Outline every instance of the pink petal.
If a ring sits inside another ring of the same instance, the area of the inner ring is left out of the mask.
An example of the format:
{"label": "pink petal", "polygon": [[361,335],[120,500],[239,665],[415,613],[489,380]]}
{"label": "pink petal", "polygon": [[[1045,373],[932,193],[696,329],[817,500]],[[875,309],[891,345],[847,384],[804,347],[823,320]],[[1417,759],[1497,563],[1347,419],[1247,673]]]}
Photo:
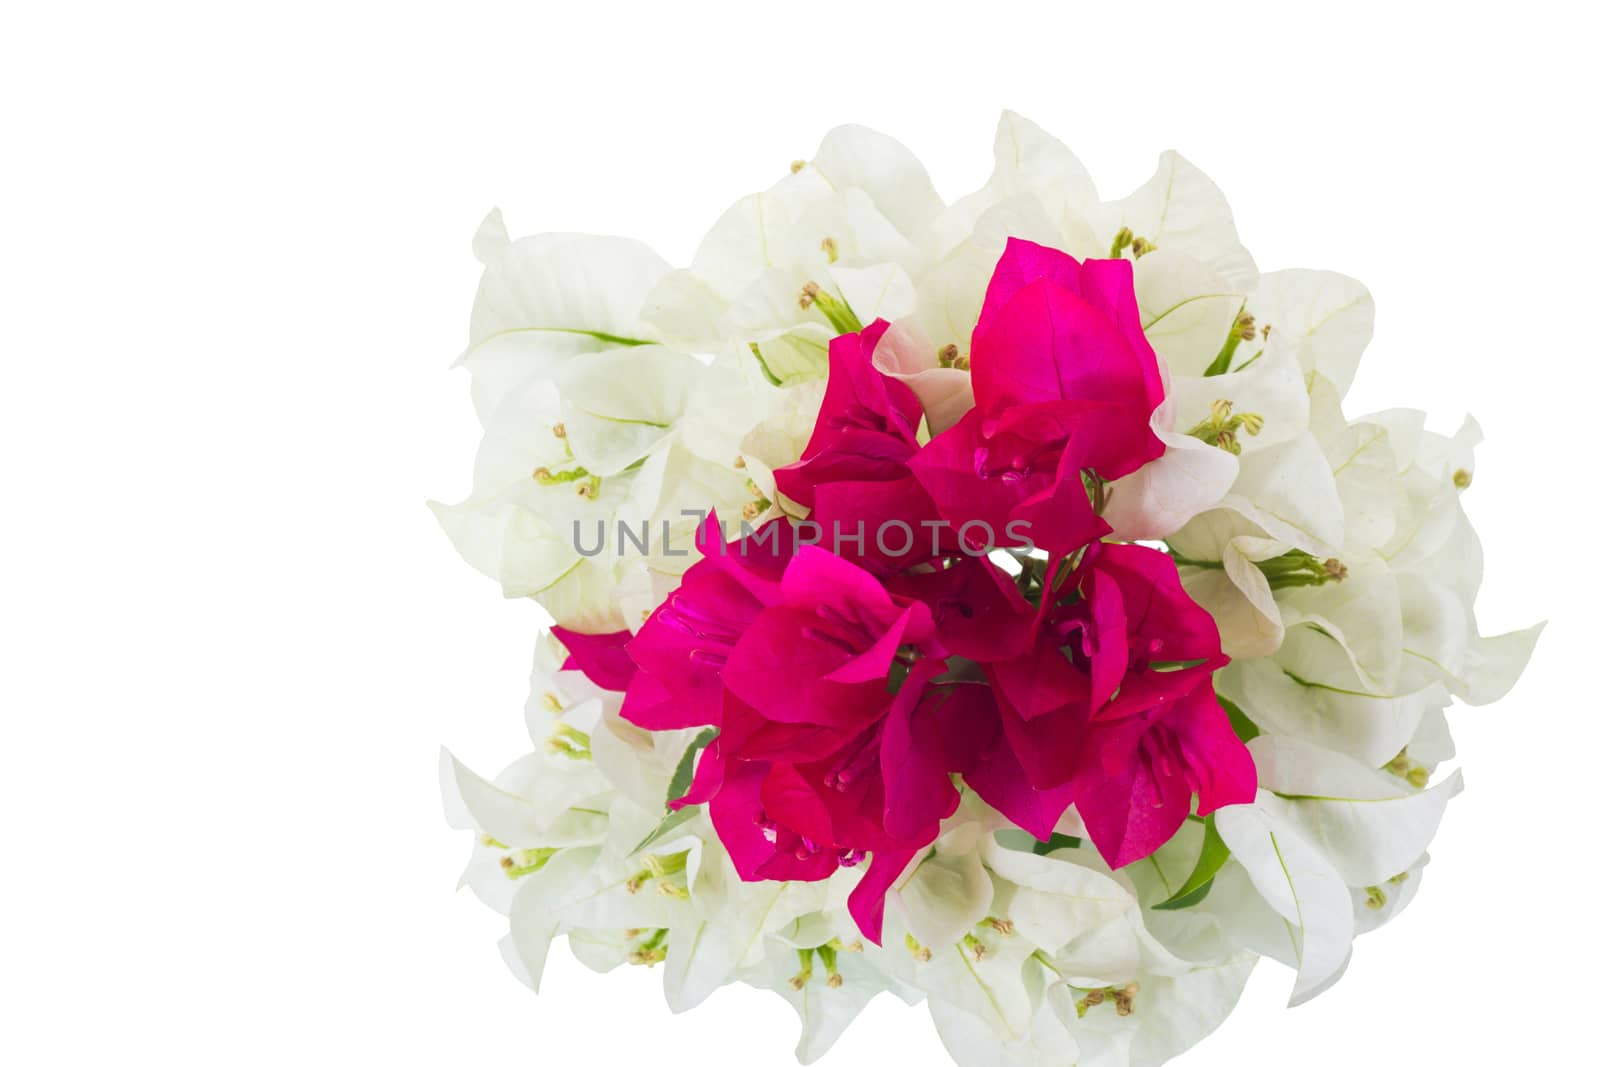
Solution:
{"label": "pink petal", "polygon": [[1190,795],[1180,778],[1155,774],[1146,760],[1134,758],[1118,774],[1107,774],[1097,761],[1093,761],[1074,779],[1073,786],[1077,809],[1096,848],[1113,870],[1149,856],[1174,836],[1189,815]]}
{"label": "pink petal", "polygon": [[772,766],[763,783],[761,791],[762,804],[770,818],[819,845],[837,847],[839,842],[827,807],[811,784],[791,764],[779,763]]}
{"label": "pink petal", "polygon": [[591,681],[605,690],[621,692],[627,689],[636,669],[625,648],[633,636],[628,630],[602,634],[587,634],[575,632],[559,626],[552,626],[551,632],[567,650],[569,655],[563,669],[578,669]]}
{"label": "pink petal", "polygon": [[1208,815],[1223,806],[1253,803],[1258,789],[1257,769],[1250,751],[1238,736],[1209,685],[1198,689],[1161,722],[1177,735],[1182,753],[1191,774],[1198,782],[1198,815]]}
{"label": "pink petal", "polygon": [[880,758],[884,787],[883,827],[889,834],[910,844],[923,845],[937,836],[939,821],[954,813],[960,797],[949,777],[955,767],[949,754],[953,746],[947,742],[946,733],[957,724],[947,723],[948,715],[938,714],[949,694],[927,693],[927,683],[944,671],[946,664],[941,660],[921,659],[912,669],[890,707],[884,726]]}
{"label": "pink petal", "polygon": [[873,854],[868,871],[849,898],[848,907],[862,935],[868,940],[881,946],[885,896],[916,855],[917,849],[879,850]]}
{"label": "pink petal", "polygon": [[1012,749],[1002,739],[964,773],[963,779],[982,799],[1016,825],[1040,840],[1048,840],[1072,800],[1071,785],[1045,790],[1034,789],[1030,784]]}

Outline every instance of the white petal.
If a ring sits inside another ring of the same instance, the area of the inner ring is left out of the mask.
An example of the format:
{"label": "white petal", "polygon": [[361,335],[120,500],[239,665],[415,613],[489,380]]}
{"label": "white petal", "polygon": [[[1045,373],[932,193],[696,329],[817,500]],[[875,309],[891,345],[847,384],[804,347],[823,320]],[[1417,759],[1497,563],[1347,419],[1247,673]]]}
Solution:
{"label": "white petal", "polygon": [[1072,235],[1065,239],[1058,232],[1045,241],[1036,232],[1014,231],[1017,235],[1080,255],[1105,255],[1105,249],[1082,218],[1099,200],[1087,171],[1064,145],[1030,121],[1008,110],[1002,114],[993,142],[994,169],[984,188],[956,203],[936,224],[936,250],[942,253],[957,246],[972,233],[979,217],[999,203],[1024,197],[1035,201],[1046,220],[1071,220]]}
{"label": "white petal", "polygon": [[866,193],[881,212],[906,236],[913,237],[945,208],[922,165],[911,152],[894,139],[862,126],[846,125],[834,129],[827,134],[807,168],[814,169],[835,189],[857,188]]}
{"label": "white petal", "polygon": [[650,293],[641,312],[641,319],[649,333],[668,344],[692,350],[715,347],[720,339],[715,328],[727,310],[728,303],[690,270],[678,269],[665,274]]}
{"label": "white petal", "polygon": [[1363,691],[1376,695],[1392,695],[1398,688],[1404,644],[1400,590],[1395,577],[1378,555],[1342,557],[1350,576],[1318,587],[1289,588],[1276,596],[1286,630],[1283,650],[1278,661],[1301,679],[1320,684]]}
{"label": "white petal", "polygon": [[[478,378],[479,350],[493,341],[516,339],[526,343],[517,362],[535,371],[547,344],[555,352],[592,351],[642,340],[641,312],[649,295],[670,267],[645,245],[629,239],[576,234],[543,234],[516,240],[486,263],[473,309],[470,345],[462,361]],[[494,407],[493,395],[480,397],[480,414]]]}
{"label": "white petal", "polygon": [[1460,695],[1466,703],[1476,706],[1492,703],[1504,697],[1518,679],[1528,663],[1545,623],[1540,623],[1530,628],[1489,638],[1480,638],[1468,653],[1465,687]]}
{"label": "white petal", "polygon": [[[1133,1015],[1119,1018],[1109,1004],[1090,1011],[1075,1029],[1082,1051],[1079,1067],[1103,1067],[1124,1063],[1131,1067],[1159,1067],[1190,1049],[1218,1028],[1236,1006],[1257,959],[1251,954],[1237,954],[1218,964],[1196,967],[1179,976],[1141,975]],[[1067,1011],[1070,998],[1064,997],[1060,1010]]]}
{"label": "white petal", "polygon": [[1367,887],[1352,888],[1352,899],[1355,905],[1357,933],[1358,937],[1382,927],[1400,915],[1415,898],[1420,889],[1424,872],[1430,859],[1425,853],[1411,868],[1377,887],[1381,895],[1375,897]]}
{"label": "white petal", "polygon": [[1411,867],[1424,854],[1437,831],[1448,801],[1460,792],[1463,783],[1459,770],[1439,785],[1423,792],[1392,799],[1360,799],[1325,797],[1287,799],[1264,796],[1257,802],[1319,849],[1349,887],[1377,885]]}
{"label": "white petal", "polygon": [[918,941],[936,950],[953,945],[989,915],[994,893],[993,884],[977,851],[936,848],[901,886],[898,893],[907,925]]}
{"label": "white petal", "polygon": [[1134,280],[1144,331],[1152,346],[1167,363],[1174,375],[1199,377],[1212,364],[1227,341],[1235,318],[1246,300],[1243,292],[1236,290],[1220,272],[1178,249],[1158,249],[1139,258],[1134,265]]}
{"label": "white petal", "polygon": [[1354,936],[1354,913],[1347,887],[1327,858],[1271,812],[1257,806],[1234,805],[1216,812],[1216,827],[1264,900],[1287,922],[1296,928],[1295,946],[1298,960],[1298,975],[1291,1006],[1307,1001],[1337,980],[1347,966]]}
{"label": "white petal", "polygon": [[1174,376],[1169,393],[1174,429],[1186,431],[1208,419],[1216,401],[1228,401],[1236,413],[1251,413],[1261,416],[1263,423],[1259,436],[1241,432],[1237,438],[1243,454],[1277,445],[1300,435],[1309,427],[1309,402],[1303,379],[1291,348],[1285,343],[1269,342],[1266,353],[1246,366],[1244,360],[1235,358],[1231,372],[1205,377]]}
{"label": "white petal", "polygon": [[697,359],[659,346],[642,346],[597,353],[564,368],[557,379],[562,399],[562,422],[575,460],[593,475],[607,477],[622,472],[663,441],[686,409],[688,394],[706,369]]}
{"label": "white petal", "polygon": [[1450,694],[1440,685],[1392,697],[1378,697],[1296,681],[1274,660],[1242,660],[1231,664],[1218,674],[1218,691],[1232,700],[1266,732],[1284,733],[1350,755],[1368,766],[1377,767],[1389,762],[1411,739],[1428,708],[1447,705]]}
{"label": "white petal", "polygon": [[1346,518],[1346,551],[1358,549],[1376,549],[1388,543],[1395,534],[1397,514],[1405,504],[1391,429],[1379,424],[1363,421],[1348,426],[1325,445]]}
{"label": "white petal", "polygon": [[[772,190],[747,196],[732,205],[716,222],[698,247],[691,264],[692,273],[720,298],[731,301],[740,295],[762,272],[785,261],[787,237],[802,213],[812,204],[831,194],[817,175],[804,172],[779,182]],[[785,241],[785,247],[774,247],[778,241]]]}
{"label": "white petal", "polygon": [[961,1067],[1078,1067],[1082,1063],[1080,1050],[1071,1030],[1063,1022],[1060,1012],[1045,998],[1041,997],[1025,1034],[1011,1040],[1000,1039],[977,1017],[939,1000],[930,1000],[930,1012],[941,1041],[953,1060]]}
{"label": "white petal", "polygon": [[454,828],[478,831],[512,847],[536,847],[552,813],[542,811],[528,799],[505,792],[470,770],[446,750],[440,749],[440,780],[447,820]]}
{"label": "white petal", "polygon": [[1008,110],[1003,112],[994,139],[994,168],[989,184],[990,189],[1003,197],[1025,192],[1037,196],[1054,215],[1081,211],[1098,199],[1094,184],[1081,162],[1059,141],[1028,119]]}
{"label": "white petal", "polygon": [[873,354],[873,364],[880,372],[905,382],[913,391],[924,407],[930,435],[940,433],[958,421],[974,404],[970,372],[938,365],[937,349],[915,323],[902,320],[892,323],[881,338]]}
{"label": "white petal", "polygon": [[991,934],[982,939],[987,943],[984,958],[979,961],[971,948],[959,943],[934,952],[927,962],[917,962],[910,953],[892,948],[885,953],[888,960],[905,971],[906,979],[926,993],[930,1002],[950,1006],[974,1016],[997,1042],[1025,1040],[1035,1010],[1022,972],[1035,947],[1023,937]]}
{"label": "white petal", "polygon": [[1315,375],[1330,381],[1342,397],[1349,389],[1363,351],[1373,335],[1374,307],[1370,292],[1358,281],[1332,272],[1295,269],[1263,274],[1248,306],[1260,327],[1270,326],[1273,338],[1281,335],[1295,342],[1302,369],[1308,379]]}
{"label": "white petal", "polygon": [[1260,526],[1270,537],[1320,556],[1334,555],[1343,540],[1344,518],[1332,473],[1316,442],[1307,434],[1283,443],[1258,450],[1241,458],[1240,471],[1224,503]]}
{"label": "white petal", "polygon": [[1144,185],[1122,201],[1106,204],[1097,214],[1097,231],[1107,249],[1118,230],[1124,226],[1161,249],[1182,251],[1217,270],[1236,289],[1247,292],[1255,286],[1258,274],[1255,264],[1239,240],[1227,202],[1214,182],[1175,152],[1163,153],[1156,174]]}
{"label": "white petal", "polygon": [[795,1053],[800,1064],[814,1063],[825,1054],[872,999],[885,990],[888,981],[863,954],[840,953],[836,959],[841,982],[837,988],[827,986],[821,962],[813,962],[813,978],[797,991],[788,982],[799,966],[794,955],[773,956],[755,975],[745,978],[752,983],[777,992],[795,1009],[801,1020],[801,1034]]}
{"label": "white petal", "polygon": [[984,862],[994,874],[1017,887],[1010,901],[1009,918],[1016,924],[1018,935],[1053,953],[1077,937],[1128,912],[1136,903],[1132,895],[1111,877],[1056,855],[1044,856],[1007,849],[989,837],[982,846]]}
{"label": "white petal", "polygon": [[1400,778],[1375,770],[1351,757],[1284,734],[1264,734],[1252,740],[1248,747],[1256,764],[1261,788],[1286,796],[1367,800],[1388,800],[1415,795]]}
{"label": "white petal", "polygon": [[[665,968],[664,985],[668,1006],[675,1014],[694,1008],[729,980],[762,937],[765,918],[788,887],[788,883],[769,882],[735,887],[736,891],[723,893],[720,906],[709,912],[701,901],[696,900],[702,914],[690,925],[673,929]],[[719,865],[708,865],[707,870],[717,872],[710,877],[726,877]]]}
{"label": "white petal", "polygon": [[916,292],[910,277],[902,267],[892,262],[865,268],[835,267],[829,272],[837,289],[863,325],[870,325],[876,318],[892,322],[909,314],[916,308]]}
{"label": "white petal", "polygon": [[566,849],[556,854],[539,870],[523,877],[511,906],[509,943],[514,953],[508,960],[519,978],[538,992],[550,944],[561,928],[560,912],[567,902],[592,876],[599,849]]}
{"label": "white petal", "polygon": [[1121,540],[1160,539],[1174,532],[1198,514],[1215,506],[1226,495],[1239,470],[1236,456],[1189,436],[1156,430],[1168,449],[1162,456],[1112,485],[1111,493],[1103,514]]}
{"label": "white petal", "polygon": [[1217,624],[1224,653],[1236,659],[1268,657],[1281,647],[1284,634],[1284,624],[1267,579],[1254,564],[1253,559],[1268,557],[1247,554],[1245,546],[1272,545],[1267,555],[1280,555],[1284,546],[1258,538],[1236,537],[1227,542],[1222,549],[1223,569],[1182,567],[1180,573],[1185,588],[1191,597],[1212,615]]}
{"label": "white petal", "polygon": [[509,249],[511,242],[500,210],[497,206],[489,212],[479,225],[472,242],[473,253],[480,262],[485,265],[504,256]]}

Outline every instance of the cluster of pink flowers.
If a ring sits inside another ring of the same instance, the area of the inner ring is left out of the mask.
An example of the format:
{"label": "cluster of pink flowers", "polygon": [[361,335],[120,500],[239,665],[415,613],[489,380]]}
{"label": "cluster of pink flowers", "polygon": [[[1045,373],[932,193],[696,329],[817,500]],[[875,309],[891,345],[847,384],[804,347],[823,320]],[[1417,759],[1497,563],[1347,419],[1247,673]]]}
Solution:
{"label": "cluster of pink flowers", "polygon": [[[717,833],[745,880],[821,880],[843,867],[871,861],[849,904],[863,935],[880,940],[885,894],[958,806],[961,782],[1017,826],[1045,840],[1072,804],[1104,860],[1117,868],[1147,856],[1172,837],[1189,815],[1255,799],[1256,767],[1213,692],[1212,673],[1225,664],[1215,621],[1185,593],[1169,554],[1113,540],[1101,513],[1106,483],[1132,473],[1164,452],[1150,421],[1164,394],[1160,366],[1141,329],[1129,260],[1086,260],[1013,239],[990,282],[969,355],[974,406],[952,426],[921,444],[922,405],[910,386],[876,368],[872,355],[889,325],[880,321],[831,343],[827,392],[802,459],[777,473],[777,486],[824,531],[874,529],[896,519],[911,531],[905,552],[889,555],[873,535],[803,543],[786,517],[728,544],[713,516],[701,528],[699,561],[636,634],[559,635],[593,681],[626,694],[621,715],[647,730],[716,729],[678,806],[706,804]],[[988,548],[1019,548],[1020,575],[1002,568],[962,539],[980,526]]]}

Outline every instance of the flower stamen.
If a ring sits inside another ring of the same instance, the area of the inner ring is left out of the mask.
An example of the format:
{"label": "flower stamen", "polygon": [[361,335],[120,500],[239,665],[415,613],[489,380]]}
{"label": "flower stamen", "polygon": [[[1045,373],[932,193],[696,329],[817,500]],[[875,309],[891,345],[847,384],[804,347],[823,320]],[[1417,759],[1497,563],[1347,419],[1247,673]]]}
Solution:
{"label": "flower stamen", "polygon": [[789,984],[794,990],[799,991],[804,989],[811,979],[813,974],[813,959],[815,955],[815,949],[799,949],[797,953],[800,963],[800,971],[789,979]]}
{"label": "flower stamen", "polygon": [[591,740],[588,734],[565,723],[558,723],[546,743],[547,748],[550,752],[576,760],[588,760],[592,758],[591,749]]}

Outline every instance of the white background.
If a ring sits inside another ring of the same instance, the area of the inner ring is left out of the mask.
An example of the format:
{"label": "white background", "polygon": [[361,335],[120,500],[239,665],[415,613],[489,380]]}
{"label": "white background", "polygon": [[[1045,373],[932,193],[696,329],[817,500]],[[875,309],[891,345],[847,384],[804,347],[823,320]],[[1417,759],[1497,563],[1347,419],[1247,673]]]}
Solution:
{"label": "white background", "polygon": [[[949,200],[984,181],[998,110],[1016,108],[1070,143],[1109,197],[1143,181],[1161,149],[1175,146],[1218,180],[1261,267],[1316,266],[1359,276],[1375,293],[1380,323],[1349,407],[1425,406],[1448,431],[1470,407],[1489,433],[1467,501],[1489,558],[1479,615],[1488,633],[1553,619],[1523,684],[1501,705],[1453,716],[1469,790],[1451,807],[1420,902],[1394,926],[1360,942],[1346,981],[1307,1007],[1287,1013],[1288,972],[1264,963],[1234,1018],[1185,1064],[1574,1064],[1588,1059],[1596,894],[1593,549],[1596,244],[1593,34],[1570,5],[1362,4],[933,4],[588,5],[9,4],[0,41],[0,468],[4,475],[4,744],[0,1058],[10,1063],[786,1064],[797,1027],[777,997],[730,989],[683,1018],[666,1014],[653,972],[591,976],[558,947],[539,1000],[505,973],[494,947],[501,920],[452,888],[468,842],[444,828],[434,782],[439,743],[490,773],[524,748],[520,711],[537,609],[499,594],[456,558],[423,504],[465,494],[476,433],[462,373],[451,374],[477,275],[468,240],[485,209],[500,204],[514,233],[553,229],[633,234],[679,264],[727,203],[776,179],[832,125],[857,121],[896,135],[921,156]],[[926,1016],[880,1000],[826,1063],[944,1062]]]}

